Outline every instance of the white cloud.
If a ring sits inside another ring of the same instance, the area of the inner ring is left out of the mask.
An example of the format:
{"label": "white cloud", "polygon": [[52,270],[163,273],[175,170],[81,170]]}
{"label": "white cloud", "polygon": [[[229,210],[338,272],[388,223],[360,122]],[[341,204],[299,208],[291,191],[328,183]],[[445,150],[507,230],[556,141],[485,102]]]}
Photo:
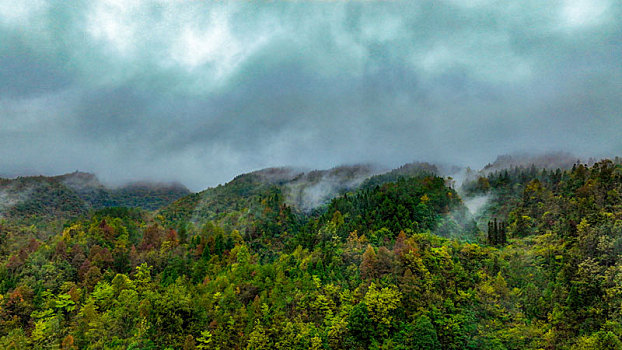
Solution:
{"label": "white cloud", "polygon": [[560,13],[561,23],[567,28],[583,28],[598,25],[608,19],[608,10],[610,7],[610,3],[606,0],[565,0]]}
{"label": "white cloud", "polygon": [[123,0],[103,0],[94,3],[93,7],[88,15],[88,33],[95,39],[104,43],[116,53],[124,56],[128,56],[134,54],[136,49],[136,28],[139,23],[141,12],[141,1],[131,0],[127,1]]}
{"label": "white cloud", "polygon": [[24,0],[20,1],[10,0],[0,0],[0,21],[10,25],[28,25],[33,18],[46,12],[49,6],[48,2],[44,0]]}
{"label": "white cloud", "polygon": [[172,46],[171,54],[172,58],[177,62],[192,69],[207,63],[218,63],[223,66],[231,66],[233,59],[241,53],[242,49],[240,45],[230,32],[226,20],[213,19],[214,24],[207,30],[202,32],[186,27],[179,41],[179,45]]}
{"label": "white cloud", "polygon": [[210,81],[219,85],[226,83],[228,78],[238,69],[241,64],[268,40],[268,36],[261,32],[261,28],[252,37],[241,36],[233,31],[230,22],[230,15],[228,11],[218,10],[213,10],[203,23],[184,24],[169,43],[167,59],[171,61],[162,61],[161,63],[165,68],[173,63],[187,72],[194,75],[203,82]]}
{"label": "white cloud", "polygon": [[514,53],[508,36],[503,34],[468,33],[457,33],[453,38],[446,38],[433,44],[429,48],[423,47],[413,53],[412,61],[416,67],[428,76],[439,75],[458,68],[472,74],[475,78],[492,83],[503,82],[523,81],[532,78],[532,68],[529,59]]}

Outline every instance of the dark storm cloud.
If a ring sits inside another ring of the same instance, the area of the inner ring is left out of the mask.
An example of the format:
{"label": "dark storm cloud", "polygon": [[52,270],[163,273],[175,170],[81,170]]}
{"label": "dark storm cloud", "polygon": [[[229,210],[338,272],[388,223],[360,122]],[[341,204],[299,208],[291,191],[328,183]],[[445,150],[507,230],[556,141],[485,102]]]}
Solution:
{"label": "dark storm cloud", "polygon": [[581,155],[619,154],[622,148],[618,135],[622,128],[622,33],[619,2],[602,0],[534,1],[507,4],[485,1],[383,2],[300,2],[120,1],[72,2],[72,6],[41,0],[15,3],[0,0],[0,157],[1,173],[41,172],[53,174],[79,169],[95,172],[110,181],[144,178],[180,180],[196,190],[230,179],[238,173],[264,167],[286,165],[326,168],[344,163],[376,162],[391,166],[416,159],[480,166],[502,152],[565,150]]}

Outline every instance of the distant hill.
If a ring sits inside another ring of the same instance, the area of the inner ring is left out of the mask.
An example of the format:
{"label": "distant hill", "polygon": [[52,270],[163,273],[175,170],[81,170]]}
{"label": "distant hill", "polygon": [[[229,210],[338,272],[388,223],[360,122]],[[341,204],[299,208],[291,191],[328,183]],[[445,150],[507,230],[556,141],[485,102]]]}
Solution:
{"label": "distant hill", "polygon": [[[579,158],[572,154],[567,152],[550,152],[540,154],[520,153],[501,155],[497,156],[494,162],[488,164],[478,171],[474,171],[468,168],[460,175],[461,180],[460,189],[461,194],[466,202],[474,201],[470,208],[480,208],[487,199],[482,197],[488,185],[484,179],[494,174],[515,173],[526,173],[527,171],[533,175],[540,170],[545,169],[554,171],[558,169],[563,170],[570,170],[574,165],[582,162]],[[596,161],[589,159],[587,163],[592,164]]]}
{"label": "distant hill", "polygon": [[[539,169],[570,169],[576,163],[580,162],[579,158],[568,152],[548,152],[550,153],[536,154],[521,153],[505,155],[499,155],[494,162],[486,165],[482,170],[486,173],[516,167],[531,167],[532,165]],[[594,159],[587,162],[594,164]]]}
{"label": "distant hill", "polygon": [[370,165],[353,165],[336,167],[328,170],[316,170],[300,174],[286,184],[285,189],[287,203],[296,207],[304,211],[308,211],[326,203],[336,196],[357,188],[367,179],[378,173],[377,169]]}
{"label": "distant hill", "polygon": [[66,219],[75,217],[85,214],[91,209],[98,209],[117,206],[135,207],[147,210],[155,210],[191,193],[187,188],[177,183],[151,183],[145,182],[129,184],[118,188],[110,188],[102,184],[93,173],[75,172],[63,175],[51,177],[42,176],[24,177],[18,177],[14,179],[0,179],[0,217],[15,219],[29,219],[62,218]]}
{"label": "distant hill", "polygon": [[397,181],[399,178],[408,177],[433,176],[440,175],[436,165],[425,162],[415,162],[411,163],[408,163],[390,171],[372,177],[364,181],[360,186],[364,188],[371,188],[375,186],[384,184],[385,183]]}
{"label": "distant hill", "polygon": [[132,207],[139,207],[148,210],[155,210],[171,203],[178,199],[192,193],[184,186],[178,183],[161,183],[135,182],[119,188],[109,190],[110,196],[113,206]]}
{"label": "distant hill", "polygon": [[94,174],[76,171],[76,172],[66,174],[54,177],[54,179],[73,190],[87,205],[93,208],[100,208],[114,206],[116,205],[111,197],[110,190],[103,185]]}
{"label": "distant hill", "polygon": [[237,226],[241,217],[249,217],[253,202],[257,202],[261,196],[269,192],[270,188],[278,188],[300,174],[289,168],[271,168],[256,172],[240,175],[226,184],[204,190],[200,192],[186,196],[161,209],[159,213],[172,223],[185,223],[189,222],[200,223],[207,221],[225,221],[230,222]]}
{"label": "distant hill", "polygon": [[438,173],[436,166],[428,163],[410,163],[389,171],[384,171],[374,166],[365,164],[342,166],[326,170],[307,171],[285,167],[264,169],[238,176],[228,183],[187,196],[161,209],[159,213],[172,223],[192,222],[199,225],[211,220],[222,226],[231,228],[244,229],[248,223],[263,215],[261,202],[276,195],[281,197],[283,203],[301,213],[309,213],[330,203],[332,199],[341,195],[361,189],[367,189],[403,178],[434,176]]}
{"label": "distant hill", "polygon": [[41,218],[45,217],[66,218],[75,217],[84,214],[88,211],[88,205],[79,197],[77,193],[53,178],[39,176],[37,177],[19,177],[15,179],[0,179],[0,218]]}
{"label": "distant hill", "polygon": [[307,171],[286,167],[278,168],[268,168],[237,176],[230,182],[183,198],[162,209],[160,213],[169,220],[176,222],[186,221],[201,222],[208,220],[222,221],[226,216],[235,217],[236,222],[248,215],[252,215],[257,203],[274,191],[278,192],[286,204],[300,211],[307,212],[317,207],[327,203],[336,196],[359,187],[363,181],[378,172],[372,165],[353,165],[336,167],[331,169]]}

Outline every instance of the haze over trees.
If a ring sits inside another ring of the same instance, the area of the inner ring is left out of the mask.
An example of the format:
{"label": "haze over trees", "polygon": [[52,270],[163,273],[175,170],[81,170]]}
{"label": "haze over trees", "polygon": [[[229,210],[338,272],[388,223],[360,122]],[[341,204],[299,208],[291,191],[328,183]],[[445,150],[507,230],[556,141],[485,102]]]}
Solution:
{"label": "haze over trees", "polygon": [[[430,164],[411,164],[389,172],[370,172],[364,167],[339,168],[315,173],[298,173],[285,169],[271,169],[239,176],[227,184],[169,201],[178,191],[152,200],[140,190],[125,191],[117,204],[146,202],[159,208],[97,205],[104,196],[90,175],[72,175],[91,185],[83,188],[63,177],[2,180],[4,193],[0,224],[0,348],[122,349],[622,349],[622,164],[618,158],[554,169],[519,164],[474,173],[459,188]],[[311,210],[302,196],[310,189],[330,189]],[[463,202],[480,195],[488,199],[479,212],[471,214]],[[30,200],[14,200],[22,188],[32,188]]]}

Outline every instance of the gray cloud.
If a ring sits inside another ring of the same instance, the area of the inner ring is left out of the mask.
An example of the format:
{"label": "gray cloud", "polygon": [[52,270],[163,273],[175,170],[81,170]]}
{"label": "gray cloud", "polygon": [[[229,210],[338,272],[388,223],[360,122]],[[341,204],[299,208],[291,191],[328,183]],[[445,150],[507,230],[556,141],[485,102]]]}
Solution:
{"label": "gray cloud", "polygon": [[301,2],[121,1],[71,2],[25,1],[18,4],[0,0],[0,167],[6,176],[27,172],[56,174],[77,169],[93,171],[108,181],[117,182],[138,178],[177,179],[197,190],[228,180],[240,172],[280,165],[328,168],[344,163],[375,162],[391,166],[417,159],[481,166],[499,154],[521,150],[543,151],[563,149],[582,155],[619,154],[622,149],[619,133],[622,128],[622,35],[620,2],[603,0],[533,1],[502,3],[488,1],[382,2]]}

